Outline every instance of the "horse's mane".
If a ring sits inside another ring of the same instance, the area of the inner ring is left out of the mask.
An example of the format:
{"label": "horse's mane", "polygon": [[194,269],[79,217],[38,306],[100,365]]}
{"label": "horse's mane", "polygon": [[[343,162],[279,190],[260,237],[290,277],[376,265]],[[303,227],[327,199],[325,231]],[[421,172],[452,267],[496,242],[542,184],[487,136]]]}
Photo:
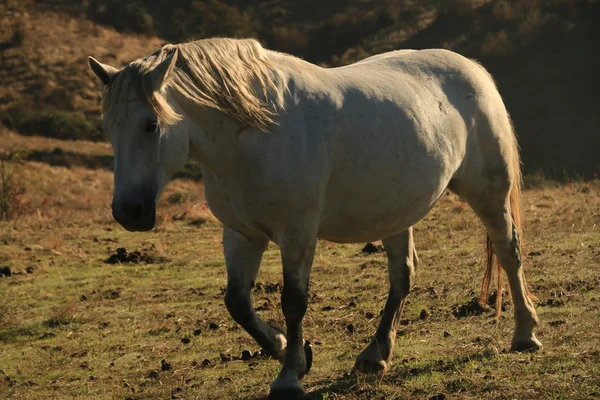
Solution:
{"label": "horse's mane", "polygon": [[174,124],[182,118],[165,99],[163,92],[152,91],[146,75],[177,49],[178,55],[176,66],[167,83],[168,87],[178,92],[193,103],[217,109],[250,126],[264,131],[273,123],[278,111],[283,109],[283,93],[285,86],[277,86],[279,71],[267,58],[267,52],[256,40],[250,39],[241,40],[221,38],[194,41],[176,45],[166,45],[145,58],[134,61],[118,73],[114,80],[107,88],[104,96],[103,111],[112,118],[118,118],[133,91],[137,97],[148,102],[157,116],[161,124]]}

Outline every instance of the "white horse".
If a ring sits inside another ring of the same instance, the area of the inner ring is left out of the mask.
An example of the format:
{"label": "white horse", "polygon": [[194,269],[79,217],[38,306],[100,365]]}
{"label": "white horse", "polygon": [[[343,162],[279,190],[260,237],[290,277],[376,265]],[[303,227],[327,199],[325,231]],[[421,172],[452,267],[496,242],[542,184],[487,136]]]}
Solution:
{"label": "white horse", "polygon": [[[498,258],[507,275],[514,304],[516,327],[511,347],[515,352],[541,348],[533,330],[538,320],[525,283],[521,257],[519,203],[521,173],[517,147],[509,116],[491,77],[479,64],[447,50],[397,51],[379,55],[345,67],[329,69],[318,67],[295,57],[265,49],[255,40],[210,39],[176,45],[168,45],[118,71],[89,57],[90,67],[105,85],[103,124],[115,152],[113,217],[129,231],[148,231],[155,225],[155,204],[164,186],[190,155],[201,163],[209,207],[224,226],[223,241],[228,278],[225,302],[232,317],[268,352],[283,361],[282,371],[271,385],[271,398],[287,398],[304,394],[299,380],[310,367],[310,354],[303,349],[302,320],[307,308],[309,276],[318,237],[341,243],[382,240],[387,251],[390,287],[381,322],[369,345],[357,357],[356,368],[362,371],[386,371],[392,355],[397,322],[414,280],[417,259],[411,226],[426,216],[447,187],[467,201],[487,228],[489,254],[484,290],[487,294],[494,257]],[[252,306],[250,292],[269,240],[280,245],[283,273],[282,307],[287,327],[285,335],[259,317]]]}

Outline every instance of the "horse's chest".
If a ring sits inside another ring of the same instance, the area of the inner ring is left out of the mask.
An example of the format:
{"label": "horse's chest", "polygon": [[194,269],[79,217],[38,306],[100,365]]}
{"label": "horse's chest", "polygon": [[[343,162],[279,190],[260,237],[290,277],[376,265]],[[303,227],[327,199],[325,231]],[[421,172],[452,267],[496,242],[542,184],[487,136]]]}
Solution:
{"label": "horse's chest", "polygon": [[258,232],[266,235],[272,238],[273,232],[271,219],[276,218],[277,210],[282,208],[277,206],[285,203],[286,199],[278,197],[275,193],[267,193],[259,187],[251,187],[241,184],[226,186],[216,184],[209,179],[206,179],[205,187],[207,203],[215,217],[225,225],[248,235],[252,235]]}

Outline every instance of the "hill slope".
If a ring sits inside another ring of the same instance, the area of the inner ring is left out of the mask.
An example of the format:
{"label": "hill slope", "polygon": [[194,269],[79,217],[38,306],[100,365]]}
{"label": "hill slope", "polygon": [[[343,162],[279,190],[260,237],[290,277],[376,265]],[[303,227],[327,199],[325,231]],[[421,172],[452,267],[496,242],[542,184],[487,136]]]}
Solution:
{"label": "hill slope", "polygon": [[[481,61],[494,76],[514,121],[520,141],[526,173],[540,171],[554,178],[566,179],[574,175],[589,176],[600,171],[596,149],[600,148],[600,139],[597,135],[600,77],[596,72],[600,67],[596,40],[600,35],[600,0],[405,0],[335,0],[325,3],[318,1],[260,0],[253,2],[237,0],[173,0],[168,3],[139,0],[123,3],[116,0],[91,0],[84,3],[72,0],[8,1],[0,5],[0,61],[4,67],[0,72],[0,111],[7,110],[1,118],[6,124],[24,133],[35,133],[50,125],[56,128],[48,134],[65,138],[98,138],[99,86],[87,69],[85,57],[92,53],[104,62],[120,65],[145,54],[162,44],[162,40],[178,42],[197,37],[218,36],[257,36],[267,47],[291,53],[321,65],[343,65],[376,53],[401,48],[448,48]],[[31,115],[32,105],[44,115]]]}
{"label": "hill slope", "polygon": [[93,55],[107,63],[121,65],[150,52],[163,43],[158,38],[137,34],[123,34],[110,27],[105,27],[80,16],[59,11],[55,11],[56,7],[40,5],[25,1],[8,1],[0,4],[0,65],[0,110],[5,110],[4,119],[17,128],[24,127],[29,130],[44,129],[44,120],[49,126],[58,119],[67,125],[60,131],[65,131],[81,122],[90,130],[90,134],[99,133],[99,101],[100,85],[88,68],[87,55]]}

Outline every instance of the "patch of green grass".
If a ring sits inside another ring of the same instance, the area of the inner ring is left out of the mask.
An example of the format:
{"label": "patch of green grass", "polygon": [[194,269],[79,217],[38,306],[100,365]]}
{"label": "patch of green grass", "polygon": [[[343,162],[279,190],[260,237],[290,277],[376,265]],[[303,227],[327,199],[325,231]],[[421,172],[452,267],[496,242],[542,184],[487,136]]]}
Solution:
{"label": "patch of green grass", "polygon": [[23,326],[17,326],[8,328],[0,329],[0,342],[8,343],[17,341],[24,338],[29,338],[42,335],[44,328],[41,324],[33,324],[35,325]]}

